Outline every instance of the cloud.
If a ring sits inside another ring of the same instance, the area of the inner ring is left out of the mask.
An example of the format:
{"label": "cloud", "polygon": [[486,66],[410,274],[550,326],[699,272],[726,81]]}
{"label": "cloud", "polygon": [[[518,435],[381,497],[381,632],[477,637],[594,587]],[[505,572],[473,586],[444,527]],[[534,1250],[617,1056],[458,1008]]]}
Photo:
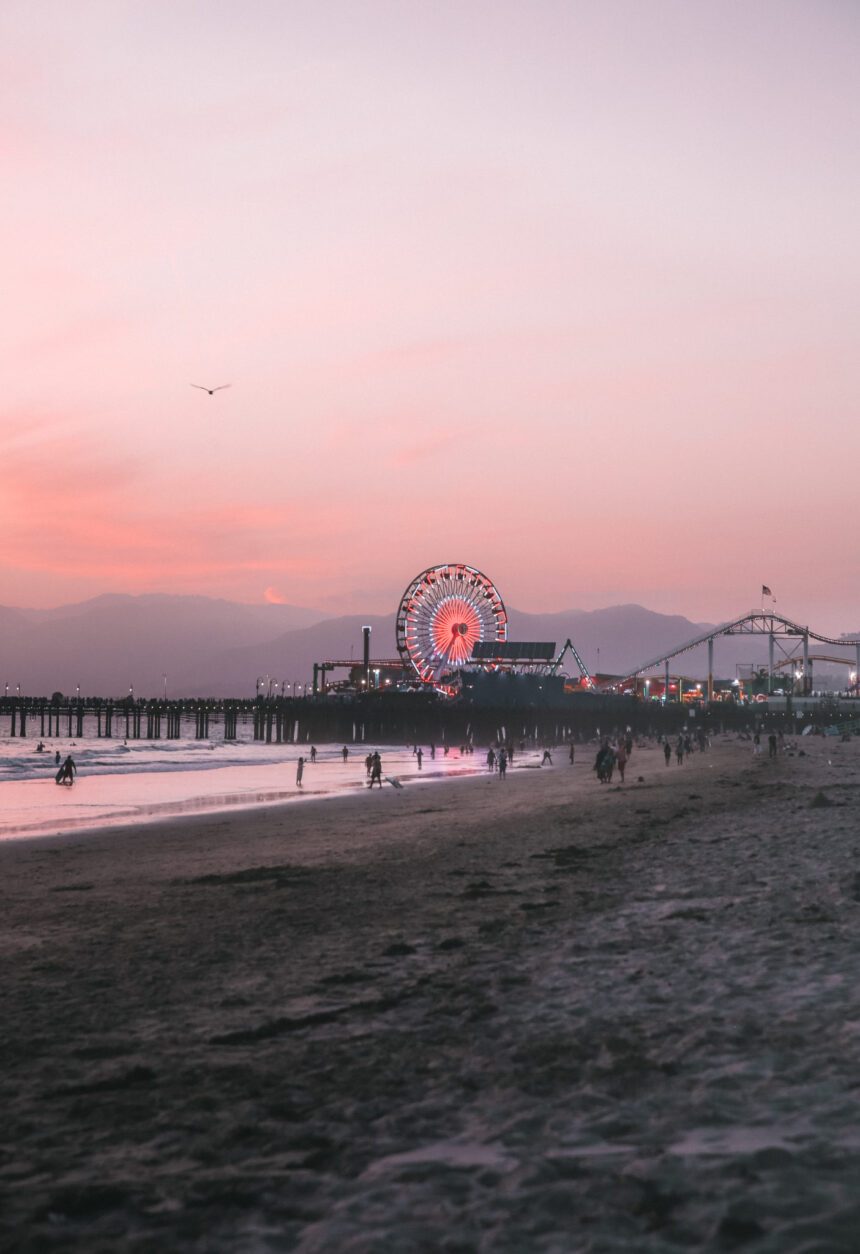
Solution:
{"label": "cloud", "polygon": [[351,523],[348,506],[335,501],[321,503],[312,510],[294,502],[243,500],[232,484],[191,481],[179,474],[171,477],[144,458],[108,447],[68,415],[1,422],[16,437],[8,443],[4,459],[4,490],[0,498],[0,565],[8,572],[39,572],[50,579],[78,579],[133,591],[243,588],[244,595],[259,598],[260,575],[281,578],[266,587],[266,600],[285,604],[280,581],[285,577],[314,581],[322,568],[332,570],[332,560]]}
{"label": "cloud", "polygon": [[425,462],[438,456],[454,445],[458,437],[453,428],[434,428],[419,440],[409,441],[392,450],[387,460],[390,467],[401,468]]}

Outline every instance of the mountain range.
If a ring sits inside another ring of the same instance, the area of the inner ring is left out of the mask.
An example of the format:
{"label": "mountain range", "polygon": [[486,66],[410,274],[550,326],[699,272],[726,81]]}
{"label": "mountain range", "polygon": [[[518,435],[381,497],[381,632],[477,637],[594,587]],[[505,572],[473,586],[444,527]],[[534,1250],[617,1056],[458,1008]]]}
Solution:
{"label": "mountain range", "polygon": [[[77,604],[46,610],[0,607],[0,683],[28,695],[48,695],[54,691],[120,698],[133,689],[135,697],[168,696],[253,697],[258,685],[309,684],[315,661],[362,659],[362,625],[371,625],[371,657],[395,658],[395,616],[328,616],[312,609],[286,605],[251,605],[197,596],[108,594]],[[542,615],[508,609],[508,639],[554,642],[559,650],[569,636],[591,672],[623,674],[707,631],[712,624],[694,623],[679,615],[663,615],[636,605],[621,605],[593,611],[570,610]],[[767,640],[761,637],[733,637],[716,645],[715,672],[723,678],[734,678],[737,664],[766,664]],[[703,646],[684,656],[683,672],[690,677],[707,677],[707,649]],[[568,658],[564,668],[571,672],[572,660]]]}

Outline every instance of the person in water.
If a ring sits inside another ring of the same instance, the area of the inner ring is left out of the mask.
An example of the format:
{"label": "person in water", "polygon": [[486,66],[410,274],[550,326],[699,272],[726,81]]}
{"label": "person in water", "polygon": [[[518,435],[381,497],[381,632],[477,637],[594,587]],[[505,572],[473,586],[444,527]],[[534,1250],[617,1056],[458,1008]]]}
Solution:
{"label": "person in water", "polygon": [[77,768],[70,754],[68,755],[57,774],[57,783],[68,784],[70,787],[74,782],[74,778]]}

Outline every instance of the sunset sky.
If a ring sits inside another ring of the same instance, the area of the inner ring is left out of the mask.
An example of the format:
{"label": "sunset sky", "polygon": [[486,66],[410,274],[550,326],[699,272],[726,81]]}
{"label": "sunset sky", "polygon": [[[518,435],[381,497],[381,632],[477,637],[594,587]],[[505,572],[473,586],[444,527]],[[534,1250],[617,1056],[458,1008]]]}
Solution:
{"label": "sunset sky", "polygon": [[[765,582],[785,613],[828,633],[859,629],[857,481],[860,470],[860,6],[852,0],[436,0],[431,4],[394,0],[5,0],[0,9],[2,471],[0,502],[0,604],[47,608],[109,591],[196,593],[242,601],[280,600],[333,612],[390,612],[412,576],[433,563],[462,560],[488,573],[508,604],[523,610],[591,609],[627,601],[718,622],[757,605]],[[232,384],[213,396],[190,387]]]}

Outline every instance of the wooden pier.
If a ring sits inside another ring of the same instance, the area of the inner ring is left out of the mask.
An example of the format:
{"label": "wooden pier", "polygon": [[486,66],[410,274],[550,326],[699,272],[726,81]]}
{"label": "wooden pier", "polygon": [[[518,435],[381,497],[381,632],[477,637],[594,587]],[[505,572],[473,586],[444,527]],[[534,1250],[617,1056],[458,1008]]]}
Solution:
{"label": "wooden pier", "polygon": [[[444,700],[429,692],[394,694],[373,692],[349,697],[263,697],[229,700],[194,698],[178,700],[0,697],[0,738],[41,740],[47,749],[51,741],[114,740],[133,742],[239,740],[275,745],[346,744],[434,744],[439,747],[509,740],[556,745],[569,738],[588,739],[630,727],[634,733],[676,733],[687,721],[688,709],[676,703],[664,706],[630,697],[587,694],[556,705],[530,706],[462,700]],[[730,707],[720,703],[700,711],[696,723],[715,730],[746,727],[757,719],[770,718],[760,707]]]}
{"label": "wooden pier", "polygon": [[93,698],[65,698],[61,699],[17,697],[0,697],[0,736],[8,724],[8,734],[11,738],[36,737],[44,741],[57,738],[76,739],[92,736],[96,738],[157,741],[162,739],[177,740],[193,725],[193,737],[199,740],[210,739],[214,727],[223,727],[223,739],[229,741],[237,738],[239,725],[253,722],[255,739],[271,739],[270,724],[280,740],[287,725],[294,726],[297,719],[291,710],[289,721],[282,710],[277,718],[266,714],[257,700],[220,701],[203,699],[134,701]]}

